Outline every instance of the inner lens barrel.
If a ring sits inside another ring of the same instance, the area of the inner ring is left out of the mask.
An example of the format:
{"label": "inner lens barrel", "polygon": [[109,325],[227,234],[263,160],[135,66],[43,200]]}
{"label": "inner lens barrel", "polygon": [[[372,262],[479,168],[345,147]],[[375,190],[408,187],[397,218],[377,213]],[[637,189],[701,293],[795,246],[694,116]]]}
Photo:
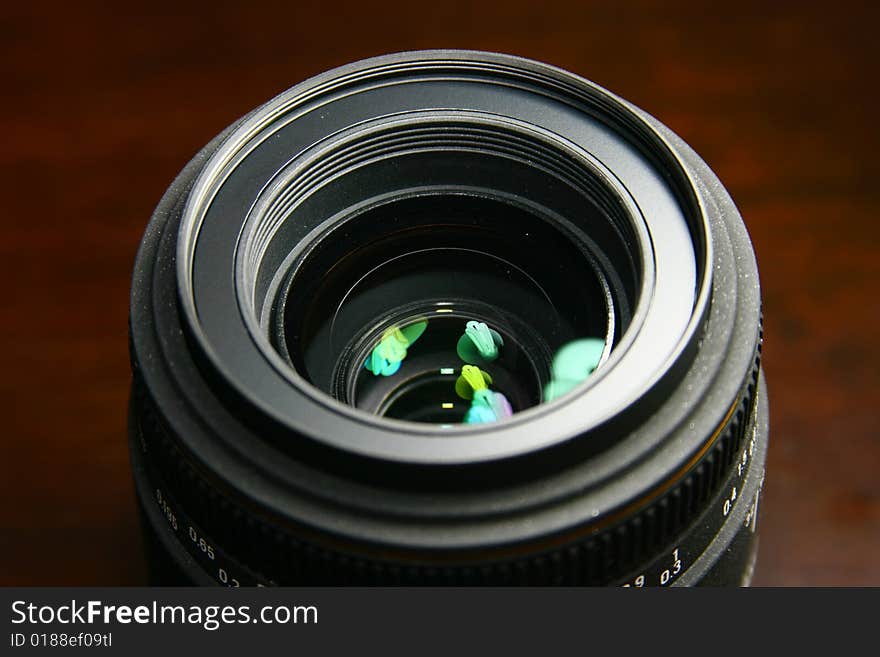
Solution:
{"label": "inner lens barrel", "polygon": [[432,51],[384,56],[336,69],[294,87],[229,127],[187,166],[162,199],[145,234],[135,267],[131,305],[132,401],[130,431],[134,471],[158,578],[170,581],[227,584],[552,584],[745,583],[751,566],[766,439],[766,402],[760,372],[760,299],[753,251],[735,205],[704,162],[657,120],[588,81],[547,65],[510,56],[466,51]]}
{"label": "inner lens barrel", "polygon": [[[302,377],[339,401],[380,416],[445,425],[497,421],[560,396],[584,381],[607,355],[630,319],[631,296],[616,276],[614,289],[592,255],[586,234],[563,234],[546,219],[510,203],[453,189],[435,189],[429,193],[388,202],[334,226],[302,259],[291,264],[283,294],[275,307],[274,346]],[[555,254],[554,263],[546,260],[547,249]]]}

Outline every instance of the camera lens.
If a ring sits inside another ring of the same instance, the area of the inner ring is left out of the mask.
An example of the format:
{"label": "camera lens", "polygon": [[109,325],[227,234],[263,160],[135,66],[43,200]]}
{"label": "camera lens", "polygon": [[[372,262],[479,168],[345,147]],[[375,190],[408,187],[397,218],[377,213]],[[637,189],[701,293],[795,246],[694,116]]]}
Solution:
{"label": "camera lens", "polygon": [[130,427],[133,469],[155,581],[162,583],[277,584],[747,584],[756,550],[757,514],[767,436],[766,398],[760,369],[761,323],[757,267],[744,225],[726,191],[696,153],[655,119],[592,83],[554,67],[512,56],[466,51],[426,51],[366,59],[301,83],[239,120],[205,147],[176,178],[153,214],[135,264],[130,321],[133,376]]}

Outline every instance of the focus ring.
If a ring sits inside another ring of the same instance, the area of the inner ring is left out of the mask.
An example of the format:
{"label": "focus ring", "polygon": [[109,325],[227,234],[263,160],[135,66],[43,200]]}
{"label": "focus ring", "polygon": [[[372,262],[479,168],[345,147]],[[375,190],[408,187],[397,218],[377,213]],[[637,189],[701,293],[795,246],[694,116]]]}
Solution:
{"label": "focus ring", "polygon": [[423,563],[395,562],[327,548],[302,539],[262,518],[220,492],[196,469],[171,436],[142,383],[135,377],[133,399],[139,420],[131,429],[139,431],[152,463],[151,473],[215,543],[265,583],[291,584],[408,585],[473,585],[606,584],[621,578],[679,535],[703,510],[727,478],[752,421],[760,363],[760,344],[739,403],[705,455],[677,484],[620,523],[599,530],[584,538],[541,552],[479,564],[462,563],[430,565]]}

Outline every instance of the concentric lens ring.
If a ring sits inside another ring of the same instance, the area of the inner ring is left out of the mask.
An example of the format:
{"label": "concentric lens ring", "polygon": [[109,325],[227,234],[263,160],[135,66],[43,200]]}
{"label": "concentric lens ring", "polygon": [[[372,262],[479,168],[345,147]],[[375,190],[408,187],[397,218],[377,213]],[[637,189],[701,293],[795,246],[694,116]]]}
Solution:
{"label": "concentric lens ring", "polygon": [[[352,452],[400,462],[446,463],[501,459],[557,444],[613,418],[652,388],[693,339],[704,315],[711,269],[698,267],[712,258],[695,194],[683,198],[653,167],[651,158],[662,157],[684,183],[689,179],[660,135],[623,104],[617,108],[627,121],[637,123],[654,150],[646,152],[582,112],[572,126],[571,103],[596,107],[616,100],[589,83],[546,66],[498,56],[500,80],[486,78],[477,86],[467,76],[478,70],[462,52],[458,61],[445,53],[426,54],[407,64],[405,56],[364,63],[337,78],[336,85],[325,86],[320,78],[293,89],[248,117],[211,159],[194,186],[181,225],[178,247],[178,272],[183,308],[193,336],[219,375],[265,415],[304,434]],[[541,107],[541,124],[568,133],[561,137],[553,130],[543,136],[558,150],[587,168],[629,208],[645,266],[640,306],[636,309],[632,335],[624,336],[619,352],[581,395],[561,399],[513,417],[502,441],[495,439],[493,427],[458,428],[426,452],[414,437],[436,435],[436,427],[387,421],[353,411],[303,385],[260,339],[248,310],[228,314],[227,309],[247,298],[247,290],[233,290],[229,270],[240,238],[238,218],[250,208],[239,203],[259,196],[260,173],[274,171],[300,149],[306,152],[315,141],[308,129],[333,134],[363,121],[358,117],[381,115],[393,123],[402,112],[431,109],[462,95],[482,113],[497,114],[503,104],[515,123],[534,109],[528,100],[535,95],[547,103],[549,83],[565,89],[568,96]],[[342,418],[358,423],[358,434],[321,428]],[[637,207],[650,207],[653,232],[648,240]],[[544,85],[528,87],[521,79],[526,70]],[[507,95],[514,84],[520,85],[516,105]],[[553,431],[548,431],[542,417],[554,413]],[[393,85],[406,86],[407,94],[395,95]],[[404,72],[421,74],[415,78],[394,78]],[[406,107],[413,97],[426,107]],[[377,98],[391,106],[377,108]]]}

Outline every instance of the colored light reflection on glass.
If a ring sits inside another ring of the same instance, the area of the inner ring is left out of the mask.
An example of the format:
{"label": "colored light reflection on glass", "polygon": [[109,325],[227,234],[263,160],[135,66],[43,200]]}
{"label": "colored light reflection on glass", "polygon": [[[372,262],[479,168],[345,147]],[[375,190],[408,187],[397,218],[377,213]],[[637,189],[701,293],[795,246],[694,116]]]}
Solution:
{"label": "colored light reflection on glass", "polygon": [[427,319],[409,325],[403,328],[391,327],[384,332],[381,339],[363,365],[375,375],[390,376],[396,373],[400,368],[402,362],[406,357],[408,348],[414,344],[427,328]]}
{"label": "colored light reflection on glass", "polygon": [[457,353],[462,360],[468,363],[490,362],[498,358],[500,348],[504,343],[501,335],[496,330],[489,328],[484,322],[470,321],[466,325],[465,332],[459,340],[457,346]]}
{"label": "colored light reflection on glass", "polygon": [[549,383],[544,387],[544,401],[550,401],[567,393],[591,375],[598,365],[605,347],[604,340],[596,338],[584,338],[567,343],[554,356],[552,364],[552,377]]}

